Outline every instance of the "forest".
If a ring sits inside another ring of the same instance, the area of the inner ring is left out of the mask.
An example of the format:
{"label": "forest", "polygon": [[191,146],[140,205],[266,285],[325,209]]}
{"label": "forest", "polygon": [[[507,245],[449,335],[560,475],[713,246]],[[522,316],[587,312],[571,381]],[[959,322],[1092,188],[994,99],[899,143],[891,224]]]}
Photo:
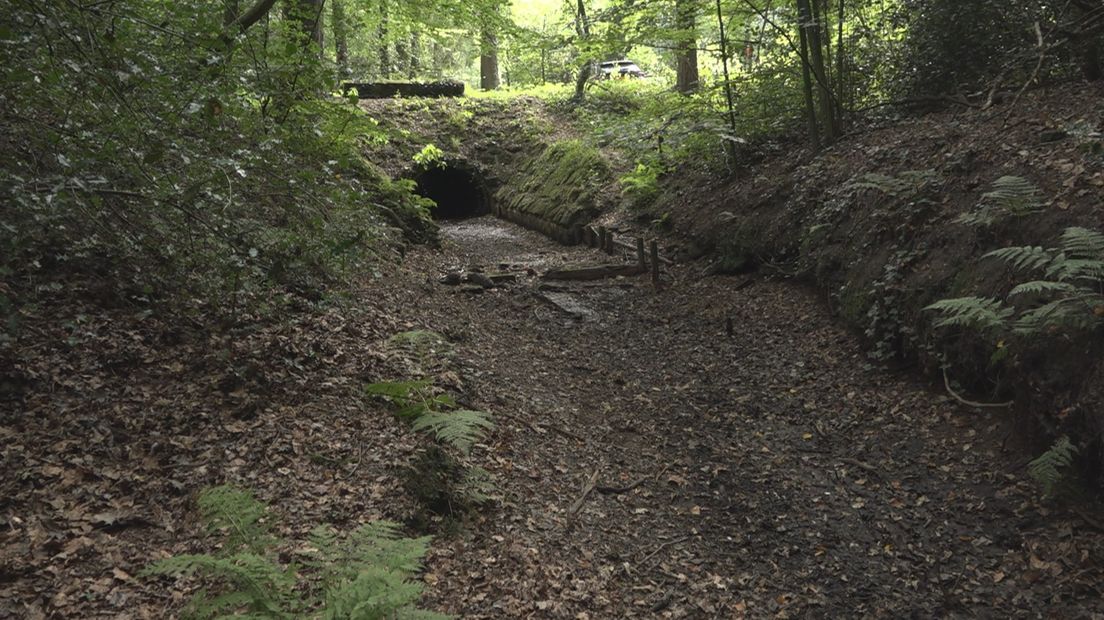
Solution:
{"label": "forest", "polygon": [[0,0],[0,153],[0,595],[0,618],[485,618],[1104,617],[1104,0]]}

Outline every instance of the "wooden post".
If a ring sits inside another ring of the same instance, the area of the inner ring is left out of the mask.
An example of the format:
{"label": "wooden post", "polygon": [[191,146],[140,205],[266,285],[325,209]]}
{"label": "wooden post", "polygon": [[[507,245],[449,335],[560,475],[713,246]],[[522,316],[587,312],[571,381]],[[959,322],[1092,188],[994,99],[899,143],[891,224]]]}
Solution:
{"label": "wooden post", "polygon": [[597,243],[597,248],[603,250],[606,248],[607,231],[604,226],[599,226],[597,236],[598,236]]}
{"label": "wooden post", "polygon": [[612,255],[614,252],[614,233],[611,231],[607,231],[606,241],[604,250],[608,254]]}
{"label": "wooden post", "polygon": [[653,240],[650,243],[651,275],[653,285],[658,288],[660,284],[660,280],[659,265],[660,265],[657,241]]}
{"label": "wooden post", "polygon": [[645,272],[647,267],[645,256],[645,247],[643,238],[639,237],[636,240],[636,248],[638,267],[641,273]]}

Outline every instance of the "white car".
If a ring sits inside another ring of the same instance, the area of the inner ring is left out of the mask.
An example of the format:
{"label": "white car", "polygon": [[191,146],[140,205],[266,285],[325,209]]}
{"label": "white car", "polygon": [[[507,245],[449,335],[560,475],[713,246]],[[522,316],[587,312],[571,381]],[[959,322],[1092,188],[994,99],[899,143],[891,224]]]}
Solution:
{"label": "white car", "polygon": [[596,77],[600,79],[612,79],[639,78],[646,77],[645,72],[633,61],[626,59],[621,60],[607,61],[598,63],[596,69]]}

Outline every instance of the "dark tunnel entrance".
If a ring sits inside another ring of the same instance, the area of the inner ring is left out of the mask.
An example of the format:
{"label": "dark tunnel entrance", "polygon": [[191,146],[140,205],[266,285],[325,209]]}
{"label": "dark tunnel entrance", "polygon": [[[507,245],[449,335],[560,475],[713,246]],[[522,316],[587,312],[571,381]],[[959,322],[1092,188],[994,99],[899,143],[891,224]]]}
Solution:
{"label": "dark tunnel entrance", "polygon": [[434,218],[439,220],[468,218],[490,213],[491,209],[489,192],[484,181],[477,171],[465,167],[446,164],[442,167],[432,167],[421,172],[415,177],[416,191],[419,195],[433,200],[437,205],[432,212]]}

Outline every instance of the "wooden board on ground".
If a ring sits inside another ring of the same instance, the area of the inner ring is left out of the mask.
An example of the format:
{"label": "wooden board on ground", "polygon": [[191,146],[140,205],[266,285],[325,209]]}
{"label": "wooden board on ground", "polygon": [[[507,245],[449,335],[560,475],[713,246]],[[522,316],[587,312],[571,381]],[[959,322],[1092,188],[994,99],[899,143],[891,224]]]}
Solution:
{"label": "wooden board on ground", "polygon": [[610,278],[621,276],[633,276],[642,273],[636,264],[601,264],[599,265],[589,265],[571,266],[549,270],[540,276],[542,280],[594,280]]}

